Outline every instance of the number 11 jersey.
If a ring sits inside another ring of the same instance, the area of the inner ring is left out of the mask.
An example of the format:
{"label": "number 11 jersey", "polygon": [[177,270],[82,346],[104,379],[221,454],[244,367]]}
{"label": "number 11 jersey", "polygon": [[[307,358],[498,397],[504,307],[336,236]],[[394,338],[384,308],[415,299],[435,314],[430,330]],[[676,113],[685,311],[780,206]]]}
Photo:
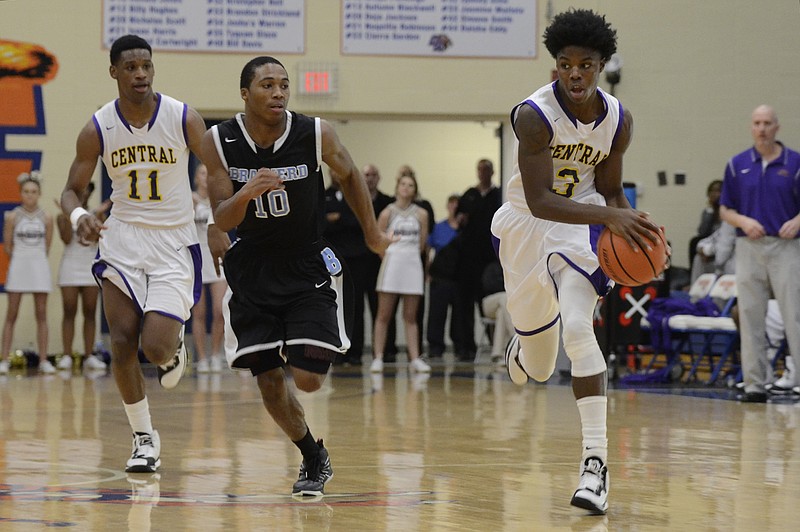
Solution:
{"label": "number 11 jersey", "polygon": [[186,123],[187,117],[187,105],[166,95],[156,93],[157,104],[151,120],[141,128],[134,127],[123,117],[118,100],[110,101],[93,115],[93,120],[101,145],[102,159],[112,182],[113,217],[128,223],[154,228],[178,227],[193,222],[193,205],[188,172],[189,154]]}

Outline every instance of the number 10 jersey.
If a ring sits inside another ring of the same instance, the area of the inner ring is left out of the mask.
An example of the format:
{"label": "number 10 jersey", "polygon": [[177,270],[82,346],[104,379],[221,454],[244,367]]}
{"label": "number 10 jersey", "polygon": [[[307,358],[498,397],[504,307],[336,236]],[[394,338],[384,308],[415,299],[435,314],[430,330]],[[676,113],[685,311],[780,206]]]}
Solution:
{"label": "number 10 jersey", "polygon": [[286,128],[284,134],[268,147],[258,146],[246,131],[243,112],[211,128],[218,155],[232,182],[235,194],[262,168],[273,169],[283,180],[284,188],[265,193],[249,203],[245,216],[237,228],[238,245],[246,244],[249,249],[256,248],[274,253],[289,255],[306,251],[310,248],[319,248],[325,223],[324,204],[324,182],[321,168],[322,158],[322,141],[320,119],[286,111]]}

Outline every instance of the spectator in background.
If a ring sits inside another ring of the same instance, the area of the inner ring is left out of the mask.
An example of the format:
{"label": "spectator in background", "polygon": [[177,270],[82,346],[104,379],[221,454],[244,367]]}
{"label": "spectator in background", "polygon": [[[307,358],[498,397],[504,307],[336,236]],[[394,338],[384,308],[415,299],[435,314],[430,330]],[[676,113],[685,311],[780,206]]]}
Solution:
{"label": "spectator in background", "polygon": [[720,197],[722,189],[722,180],[712,180],[707,187],[707,202],[701,214],[701,219],[697,230],[697,234],[690,240],[689,249],[689,264],[693,269],[695,256],[698,249],[697,245],[700,240],[710,237],[720,226],[722,221],[720,215]]}
{"label": "spectator in background", "polygon": [[429,296],[427,330],[428,354],[429,358],[440,358],[445,350],[445,326],[449,307],[453,309],[450,324],[450,337],[453,344],[457,344],[454,324],[456,320],[455,314],[457,310],[455,303],[457,291],[458,245],[458,221],[456,216],[459,200],[459,195],[453,194],[448,197],[447,204],[448,217],[436,223],[428,239],[428,246],[433,252],[433,256],[429,270]]}
{"label": "spectator in background", "polygon": [[770,294],[774,294],[784,320],[789,352],[800,353],[800,277],[797,273],[797,266],[800,262],[800,155],[776,140],[779,124],[774,108],[762,104],[751,113],[751,133],[754,140],[754,146],[730,159],[725,170],[720,212],[722,219],[737,228],[736,251],[737,301],[741,331],[741,357],[744,380],[744,393],[740,397],[741,402],[767,402],[766,386],[771,379],[767,354],[765,325]]}
{"label": "spectator in background", "polygon": [[[100,290],[91,270],[92,264],[99,248],[96,243],[81,244],[67,215],[60,212],[56,219],[59,235],[65,246],[59,267],[58,282],[61,289],[63,310],[62,325],[62,337],[63,353],[57,365],[59,369],[68,370],[73,366],[73,347],[75,332],[75,320],[80,299],[83,319],[83,367],[92,370],[107,370],[107,364],[93,353],[97,328],[97,306]],[[83,209],[88,209],[88,201],[96,186],[91,181],[80,197]],[[92,212],[102,220],[111,205],[111,200],[107,200]],[[56,205],[60,208],[60,203],[56,199]]]}
{"label": "spectator in background", "polygon": [[497,258],[492,244],[490,228],[494,214],[500,208],[502,201],[501,190],[492,183],[494,172],[493,163],[487,159],[480,159],[477,164],[477,172],[478,184],[468,189],[460,199],[457,213],[462,235],[461,251],[459,260],[457,300],[456,304],[459,308],[458,320],[455,326],[460,343],[454,347],[456,356],[459,360],[473,360],[476,352],[474,315],[476,305],[480,303],[482,296],[481,277],[486,266]]}
{"label": "spectator in background", "polygon": [[[376,217],[390,204],[394,201],[394,197],[383,193],[377,188],[381,178],[378,168],[372,164],[367,164],[362,171],[371,196],[374,210]],[[375,289],[381,262],[381,257],[373,253],[371,257],[365,289],[374,325],[378,307],[378,297]],[[388,326],[385,354],[385,361],[394,361],[397,352],[396,339],[396,327],[393,319]]]}
{"label": "spectator in background", "polygon": [[493,261],[486,267],[482,276],[483,298],[481,304],[484,316],[493,320],[491,354],[492,362],[498,365],[504,365],[502,356],[507,345],[515,332],[510,314],[507,309],[507,298],[505,290],[502,267],[498,261]]}
{"label": "spectator in background", "polygon": [[[228,286],[223,271],[217,272],[208,242],[207,226],[211,210],[207,184],[208,173],[205,165],[201,163],[195,167],[194,180],[195,190],[192,195],[194,207],[194,216],[202,257],[202,287],[199,300],[192,308],[192,331],[197,357],[196,372],[201,373],[217,373],[222,370],[224,353],[223,340],[224,333],[223,298]],[[211,357],[207,356],[207,340],[208,334],[207,319],[208,295],[211,300]]]}
{"label": "spectator in background", "polygon": [[53,226],[53,219],[40,208],[39,201],[41,194],[41,177],[38,172],[22,173],[17,179],[20,187],[21,204],[12,210],[6,212],[3,231],[4,249],[10,259],[5,289],[8,294],[8,304],[2,339],[2,352],[0,352],[0,374],[7,374],[9,369],[8,357],[13,341],[14,328],[18,315],[22,294],[33,293],[37,336],[37,344],[39,360],[39,372],[52,375],[56,370],[47,358],[48,337],[47,318],[47,297],[51,289],[51,273],[47,257],[52,240]]}
{"label": "spectator in background", "polygon": [[[419,340],[418,349],[421,354],[423,351],[423,344],[422,340],[424,336],[425,297],[424,290],[418,307],[417,320],[416,319],[419,332],[418,336]],[[413,202],[428,213],[428,221],[427,234],[430,235],[433,230],[435,223],[435,216],[432,204],[427,200],[418,196]],[[416,181],[416,174],[412,167],[408,165],[402,165],[398,171],[398,179],[403,176],[410,176]],[[424,264],[428,265],[427,242],[425,242],[426,246],[423,250],[421,259]]]}
{"label": "spectator in background", "polygon": [[[345,356],[346,363],[360,366],[362,362],[365,331],[365,297],[368,303],[373,324],[377,315],[378,297],[375,290],[381,259],[367,247],[362,229],[355,214],[345,200],[336,179],[332,179],[332,185],[325,190],[326,226],[323,236],[333,245],[337,255],[342,257],[347,268],[349,278],[352,282],[353,298],[345,298],[345,309],[348,315],[352,314],[353,329],[350,333],[351,346]],[[390,197],[377,189],[381,174],[375,165],[369,164],[364,167],[362,172],[366,181],[376,216],[394,200]],[[392,331],[392,345],[394,345],[394,331]]]}
{"label": "spectator in background", "polygon": [[734,273],[735,269],[734,253],[736,234],[735,228],[726,222],[722,222],[716,230],[709,236],[698,241],[696,245],[697,252],[691,265],[691,283],[695,282],[699,276],[705,273],[714,273],[718,275]]}
{"label": "spectator in background", "polygon": [[424,289],[424,265],[421,256],[427,242],[428,213],[413,202],[418,193],[417,181],[413,176],[407,175],[399,177],[397,181],[395,202],[388,206],[378,218],[378,228],[397,239],[385,250],[376,288],[379,299],[378,315],[375,324],[373,339],[374,359],[370,368],[371,372],[378,373],[383,371],[386,330],[399,300],[402,296],[403,304],[403,316],[410,369],[421,373],[430,372],[431,367],[420,358],[417,319],[418,306]]}

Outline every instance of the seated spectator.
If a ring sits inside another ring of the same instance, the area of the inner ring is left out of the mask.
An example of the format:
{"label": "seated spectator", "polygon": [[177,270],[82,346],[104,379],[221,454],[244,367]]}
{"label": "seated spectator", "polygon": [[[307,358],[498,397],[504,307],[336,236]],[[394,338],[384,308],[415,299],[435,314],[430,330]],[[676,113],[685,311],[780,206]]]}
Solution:
{"label": "seated spectator", "polygon": [[720,210],[720,201],[722,186],[722,180],[712,180],[707,187],[707,203],[701,214],[701,220],[697,230],[697,234],[690,240],[689,249],[689,264],[693,265],[698,242],[714,233],[721,223]]}
{"label": "seated spectator", "polygon": [[691,283],[694,283],[699,276],[705,273],[714,273],[718,275],[726,274],[735,272],[734,252],[735,248],[736,231],[734,227],[729,224],[722,222],[718,228],[709,236],[698,241],[696,245],[696,252],[691,267]]}
{"label": "seated spectator", "polygon": [[482,276],[482,284],[484,295],[481,302],[481,306],[484,316],[494,320],[493,334],[491,350],[491,358],[494,364],[504,365],[503,354],[507,344],[514,334],[514,327],[509,313],[507,309],[507,299],[504,284],[502,266],[496,261],[489,264],[485,269]]}

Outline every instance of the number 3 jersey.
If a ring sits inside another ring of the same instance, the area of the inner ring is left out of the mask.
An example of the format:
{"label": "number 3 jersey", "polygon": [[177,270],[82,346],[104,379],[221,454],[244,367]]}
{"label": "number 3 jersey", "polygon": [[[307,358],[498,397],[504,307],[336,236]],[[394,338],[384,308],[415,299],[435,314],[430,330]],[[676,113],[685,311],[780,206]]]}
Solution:
{"label": "number 3 jersey", "polygon": [[[541,88],[515,107],[511,113],[511,120],[514,125],[520,106],[527,105],[532,107],[539,115],[546,125],[550,134],[550,150],[554,166],[553,192],[580,202],[605,205],[605,201],[596,191],[594,180],[596,166],[607,158],[622,123],[623,109],[617,99],[598,88],[598,96],[605,104],[605,110],[593,123],[583,124],[568,110],[558,93],[556,81]],[[508,184],[508,201],[516,208],[528,211],[518,164],[515,163],[513,175]],[[518,161],[518,141],[515,145],[514,161]]]}
{"label": "number 3 jersey", "polygon": [[262,168],[272,169],[283,179],[284,189],[271,191],[249,202],[245,216],[237,228],[237,237],[243,242],[250,242],[271,253],[288,254],[305,251],[313,247],[319,247],[324,226],[324,183],[321,168],[322,155],[320,119],[299,114],[286,110],[286,131],[271,146],[264,148],[257,145],[246,131],[243,112],[211,128],[217,151],[234,187],[234,193],[241,189]]}
{"label": "number 3 jersey", "polygon": [[132,127],[123,116],[117,99],[108,103],[93,115],[93,121],[101,142],[102,159],[112,182],[113,216],[124,222],[157,228],[176,227],[193,222],[193,206],[188,171],[189,153],[186,127],[187,105],[168,96],[156,93],[157,104],[151,120],[141,128]]}

